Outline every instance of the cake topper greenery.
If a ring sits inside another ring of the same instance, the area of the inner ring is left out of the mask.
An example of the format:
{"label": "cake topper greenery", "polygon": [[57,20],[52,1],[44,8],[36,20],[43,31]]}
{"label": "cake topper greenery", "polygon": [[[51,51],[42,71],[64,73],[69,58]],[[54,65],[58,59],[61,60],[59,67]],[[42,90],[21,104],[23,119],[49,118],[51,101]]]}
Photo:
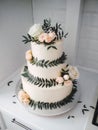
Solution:
{"label": "cake topper greenery", "polygon": [[[26,44],[28,44],[26,43],[33,41],[31,42],[36,42],[38,44],[51,45],[55,43],[55,41],[60,40],[63,38],[67,38],[65,37],[69,34],[67,33],[65,34],[61,26],[61,24],[56,23],[55,26],[52,26],[50,18],[49,20],[45,19],[44,20],[44,21],[42,25],[40,24],[34,24],[29,30],[27,36],[23,36],[24,38],[23,42]],[[56,46],[52,46],[46,49],[50,49],[51,47],[55,49],[58,49],[54,47]]]}

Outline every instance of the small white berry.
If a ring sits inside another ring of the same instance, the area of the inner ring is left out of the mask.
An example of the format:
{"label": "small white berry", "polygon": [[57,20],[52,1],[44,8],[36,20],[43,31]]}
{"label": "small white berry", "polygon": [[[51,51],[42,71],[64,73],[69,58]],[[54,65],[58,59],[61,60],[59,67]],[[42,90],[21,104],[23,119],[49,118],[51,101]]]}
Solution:
{"label": "small white berry", "polygon": [[64,74],[66,75],[63,76],[64,80],[69,80],[69,75]]}

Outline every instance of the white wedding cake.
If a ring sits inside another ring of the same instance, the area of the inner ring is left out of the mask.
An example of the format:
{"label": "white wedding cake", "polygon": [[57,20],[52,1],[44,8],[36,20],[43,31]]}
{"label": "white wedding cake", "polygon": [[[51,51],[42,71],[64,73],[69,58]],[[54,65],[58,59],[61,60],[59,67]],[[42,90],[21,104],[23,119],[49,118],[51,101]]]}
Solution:
{"label": "white wedding cake", "polygon": [[38,109],[43,110],[43,109],[47,110],[51,110],[55,109],[60,108],[65,105],[66,105],[73,100],[74,96],[77,91],[77,80],[79,77],[79,73],[76,67],[70,65],[66,63],[65,62],[67,58],[67,57],[64,51],[64,37],[65,39],[68,33],[64,34],[64,32],[61,26],[61,24],[56,23],[55,27],[51,25],[51,21],[46,19],[45,19],[43,23],[43,25],[39,24],[34,24],[29,30],[27,36],[23,36],[24,38],[23,42],[26,44],[26,43],[30,42],[31,44],[31,50],[26,51],[26,57],[27,65],[23,67],[21,73],[22,89],[18,92],[18,97],[21,103],[28,105],[34,110]]}

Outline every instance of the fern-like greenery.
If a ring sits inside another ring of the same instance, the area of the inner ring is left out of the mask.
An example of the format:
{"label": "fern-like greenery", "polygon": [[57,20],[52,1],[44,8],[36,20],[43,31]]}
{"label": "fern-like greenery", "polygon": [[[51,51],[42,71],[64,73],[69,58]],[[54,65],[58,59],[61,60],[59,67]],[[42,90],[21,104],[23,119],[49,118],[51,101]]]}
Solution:
{"label": "fern-like greenery", "polygon": [[[55,32],[56,36],[48,45],[44,40],[43,44],[44,42],[44,45],[49,46],[55,43],[56,40],[60,40],[64,37],[65,39],[66,37],[68,34],[68,33],[65,34],[61,26],[61,24],[56,23],[56,25],[54,26],[51,25],[51,20],[49,19],[50,20],[44,19],[43,26],[42,24],[42,29],[43,29],[45,33],[49,33],[51,30],[51,32]],[[34,38],[35,37],[31,37],[28,33],[27,36],[25,36],[23,35],[24,40],[22,40],[25,44],[32,41],[32,42],[36,42],[38,44],[42,44],[39,40]],[[53,46],[48,48],[47,49],[53,48],[54,49],[57,49]]]}
{"label": "fern-like greenery", "polygon": [[21,41],[25,43],[24,44],[28,43],[29,42],[34,41],[32,37],[28,34],[26,35],[28,36],[25,36],[23,35],[24,40]]}
{"label": "fern-like greenery", "polygon": [[[52,103],[44,102],[37,101],[39,102],[37,102],[33,100],[32,101],[31,99],[29,104],[31,108],[32,106],[34,110],[37,108],[41,110],[43,109],[50,110],[48,109],[52,110],[55,109],[60,108],[65,105],[71,102],[73,102],[75,93],[77,92],[77,82],[76,80],[73,88],[71,94],[62,100],[57,102]],[[74,82],[73,81],[73,83],[74,83]]]}
{"label": "fern-like greenery", "polygon": [[67,58],[67,57],[64,52],[63,52],[61,56],[62,57],[57,58],[56,60],[50,61],[49,60],[45,61],[44,59],[42,60],[38,60],[37,58],[33,58],[33,61],[32,59],[31,64],[35,65],[34,64],[37,66],[48,68],[49,67],[53,67],[58,65],[64,63]]}
{"label": "fern-like greenery", "polygon": [[27,66],[25,66],[24,69],[23,73],[21,74],[24,78],[28,79],[26,80],[28,81],[32,84],[37,85],[39,87],[47,87],[45,88],[55,86],[58,84],[55,79],[50,79],[50,80],[42,78],[37,77],[32,75],[28,72]]}
{"label": "fern-like greenery", "polygon": [[64,37],[65,39],[66,37],[68,34],[69,33],[64,34],[64,32],[61,26],[61,24],[56,23],[56,25],[54,26],[51,25],[51,20],[49,19],[50,20],[44,19],[44,24],[43,22],[42,29],[46,32],[44,33],[49,33],[50,31],[55,32],[56,36],[57,36],[55,40],[60,40]]}

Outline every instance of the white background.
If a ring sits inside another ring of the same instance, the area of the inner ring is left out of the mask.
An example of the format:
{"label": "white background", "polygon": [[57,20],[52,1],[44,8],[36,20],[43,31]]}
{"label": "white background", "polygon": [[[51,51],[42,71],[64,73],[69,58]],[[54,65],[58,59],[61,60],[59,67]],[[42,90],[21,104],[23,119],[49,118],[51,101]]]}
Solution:
{"label": "white background", "polygon": [[15,71],[21,66],[25,63],[25,52],[27,49],[27,45],[25,45],[22,43],[23,37],[22,39],[22,35],[26,35],[27,32],[29,27],[32,25],[32,6],[31,8],[32,3],[31,0],[0,0],[0,81],[4,80],[4,79],[10,75]]}

